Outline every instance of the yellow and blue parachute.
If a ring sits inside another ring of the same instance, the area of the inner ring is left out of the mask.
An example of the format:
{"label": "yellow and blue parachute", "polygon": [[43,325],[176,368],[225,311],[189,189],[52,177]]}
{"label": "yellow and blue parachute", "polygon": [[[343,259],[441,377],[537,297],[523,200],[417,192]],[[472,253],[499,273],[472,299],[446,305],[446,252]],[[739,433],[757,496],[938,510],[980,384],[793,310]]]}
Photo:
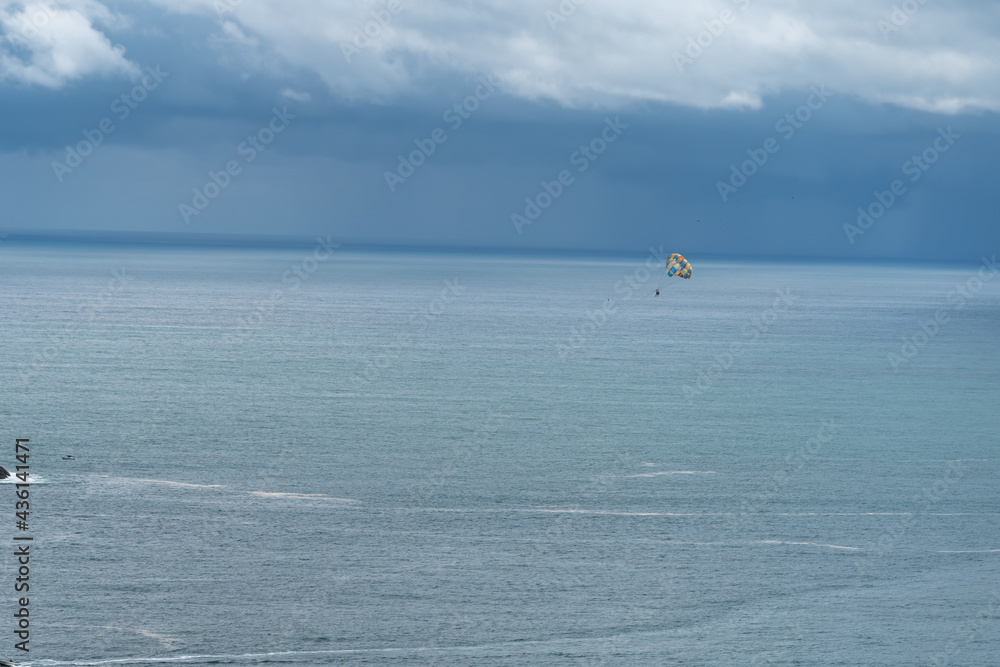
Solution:
{"label": "yellow and blue parachute", "polygon": [[677,276],[686,279],[690,279],[693,271],[691,264],[681,255],[677,253],[672,253],[667,260],[666,271],[667,277]]}

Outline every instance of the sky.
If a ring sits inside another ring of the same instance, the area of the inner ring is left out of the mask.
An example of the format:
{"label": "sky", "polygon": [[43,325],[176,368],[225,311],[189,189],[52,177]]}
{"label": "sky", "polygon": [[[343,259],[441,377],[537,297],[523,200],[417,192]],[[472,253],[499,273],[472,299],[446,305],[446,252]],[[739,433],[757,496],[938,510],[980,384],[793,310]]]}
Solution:
{"label": "sky", "polygon": [[846,0],[830,3],[784,0],[352,0],[29,0],[0,4],[0,231],[53,230],[334,237],[348,243],[643,252],[651,246],[693,255],[972,262],[1000,250],[996,200],[1000,143],[1000,4],[992,2]]}

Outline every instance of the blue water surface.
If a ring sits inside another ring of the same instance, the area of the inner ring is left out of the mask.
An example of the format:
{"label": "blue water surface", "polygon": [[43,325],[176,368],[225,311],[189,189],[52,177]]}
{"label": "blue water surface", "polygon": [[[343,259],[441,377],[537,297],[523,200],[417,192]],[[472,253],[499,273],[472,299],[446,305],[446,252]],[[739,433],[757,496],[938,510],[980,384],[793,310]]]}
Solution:
{"label": "blue water surface", "polygon": [[1000,634],[1000,346],[1000,282],[988,268],[724,263],[694,259],[693,279],[662,281],[659,258],[624,260],[355,252],[5,243],[0,249],[0,436],[0,465],[14,466],[14,437],[31,438],[31,512],[29,533],[15,529],[13,485],[8,488],[2,538],[32,534],[30,655],[14,650],[15,557],[4,558],[0,654],[33,664],[556,665],[993,665]]}

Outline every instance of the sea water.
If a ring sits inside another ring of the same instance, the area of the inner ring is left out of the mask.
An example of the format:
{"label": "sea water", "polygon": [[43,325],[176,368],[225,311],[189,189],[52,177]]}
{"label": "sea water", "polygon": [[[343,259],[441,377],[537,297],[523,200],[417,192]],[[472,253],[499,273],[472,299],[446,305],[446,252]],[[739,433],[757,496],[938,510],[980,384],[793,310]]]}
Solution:
{"label": "sea water", "polygon": [[[4,243],[1,249],[0,465],[14,467],[14,438],[30,438],[30,529],[16,529],[14,486],[4,483],[1,576],[0,655],[35,664],[554,665],[842,665],[993,664],[1000,631],[1000,351],[1000,284],[989,265],[919,267],[698,261],[691,280],[663,279],[660,257],[623,259],[346,252],[321,247],[277,250]],[[17,649],[14,535],[31,535],[29,654]]]}

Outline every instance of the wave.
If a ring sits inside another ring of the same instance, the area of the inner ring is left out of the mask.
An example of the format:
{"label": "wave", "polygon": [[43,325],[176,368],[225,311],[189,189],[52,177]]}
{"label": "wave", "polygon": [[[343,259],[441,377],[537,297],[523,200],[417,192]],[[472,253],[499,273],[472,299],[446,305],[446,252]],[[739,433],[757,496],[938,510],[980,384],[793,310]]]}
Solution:
{"label": "wave", "polygon": [[565,513],[595,515],[624,516],[709,516],[712,514],[696,513],[649,512],[632,512],[601,510],[573,509],[533,509],[513,510],[524,512],[557,513]]}
{"label": "wave", "polygon": [[196,488],[224,488],[225,485],[217,484],[199,484],[179,482],[167,480],[143,479],[134,479],[134,481],[154,483]]}
{"label": "wave", "polygon": [[860,551],[862,548],[829,544],[810,542],[794,542],[774,540],[762,540],[761,543],[766,544],[793,545],[814,546],[835,549],[839,550]]}
{"label": "wave", "polygon": [[[246,491],[249,495],[260,498],[302,500],[323,500],[347,503],[356,503],[353,499],[334,497],[322,494],[287,492]],[[115,477],[108,475],[97,475],[103,479],[160,484],[178,487],[191,488],[216,489],[228,488],[222,484],[200,484],[158,479],[140,478]]]}
{"label": "wave", "polygon": [[224,488],[226,485],[218,484],[201,484],[181,482],[170,480],[166,480],[142,478],[120,477],[102,474],[99,474],[95,476],[103,480],[130,482],[138,482],[169,485],[181,487],[196,488]]}
{"label": "wave", "polygon": [[[49,480],[43,476],[32,473],[28,476],[28,484],[32,484],[49,483]],[[24,482],[18,478],[17,478],[13,472],[12,475],[6,479],[0,480],[0,484],[23,484]]]}
{"label": "wave", "polygon": [[421,507],[409,507],[405,508],[371,508],[375,509],[387,509],[404,510],[410,512],[421,512],[485,513],[493,514],[508,513],[537,513],[603,515],[612,516],[724,516],[733,513],[693,513],[659,512],[646,511],[640,512],[570,508],[446,508]]}
{"label": "wave", "polygon": [[668,475],[704,475],[717,474],[713,471],[661,471],[663,472],[644,473],[625,476],[627,478],[633,478],[654,477]]}
{"label": "wave", "polygon": [[353,503],[357,501],[351,499],[327,496],[322,494],[315,494],[284,492],[274,492],[250,491],[250,495],[263,498],[287,499],[306,500],[328,500],[340,502]]}
{"label": "wave", "polygon": [[[618,516],[675,516],[698,517],[743,516],[768,517],[772,516],[795,517],[836,516],[852,517],[873,516],[911,516],[913,512],[778,512],[756,511],[684,512],[650,511],[627,511],[578,508],[571,507],[567,508],[555,507],[517,508],[460,507],[456,508],[438,507],[388,507],[372,506],[367,509],[382,511],[388,510],[416,512],[484,513],[489,514],[516,513],[564,513]],[[921,513],[922,516],[998,516],[1000,512],[949,512],[947,513]]]}
{"label": "wave", "polygon": [[124,632],[132,632],[149,638],[156,639],[164,648],[173,649],[178,642],[178,640],[168,637],[168,636],[143,629],[131,629],[114,626],[97,626],[103,629],[107,629],[116,630]]}
{"label": "wave", "polygon": [[269,663],[275,658],[287,658],[293,660],[298,657],[323,656],[395,655],[400,656],[411,654],[467,654],[485,651],[501,650],[505,652],[514,649],[527,653],[535,653],[540,649],[547,651],[559,646],[575,646],[619,641],[623,638],[638,635],[660,636],[664,631],[655,630],[623,633],[614,632],[606,635],[587,637],[556,637],[544,639],[523,639],[477,644],[444,646],[438,645],[423,646],[381,647],[308,650],[291,650],[236,654],[200,654],[139,658],[117,658],[93,660],[60,660],[44,659],[17,663],[23,667],[56,667],[67,666],[96,667],[104,665],[135,665],[181,663],[200,661],[206,664],[217,664],[226,663],[244,665],[258,662]]}

